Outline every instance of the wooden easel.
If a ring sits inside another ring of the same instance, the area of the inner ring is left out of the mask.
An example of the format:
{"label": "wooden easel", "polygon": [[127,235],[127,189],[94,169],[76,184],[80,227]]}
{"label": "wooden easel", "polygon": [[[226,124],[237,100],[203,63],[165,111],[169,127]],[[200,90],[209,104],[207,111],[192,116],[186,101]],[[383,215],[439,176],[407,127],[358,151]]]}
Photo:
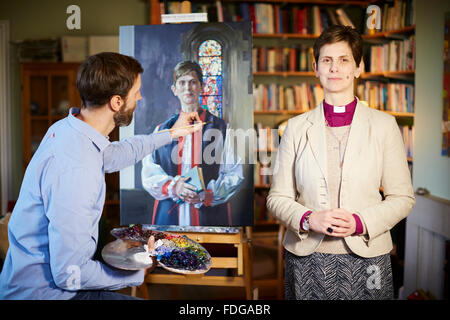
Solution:
{"label": "wooden easel", "polygon": [[246,300],[250,300],[254,298],[254,293],[252,283],[252,264],[251,241],[251,227],[245,227],[245,230],[241,227],[239,232],[235,234],[223,233],[205,233],[183,232],[172,232],[177,234],[184,235],[201,244],[225,244],[234,245],[237,249],[237,255],[234,257],[212,257],[212,263],[211,268],[230,269],[236,270],[236,276],[209,276],[205,274],[195,275],[167,274],[163,274],[151,273],[146,276],[142,285],[132,289],[132,295],[136,296],[139,290],[141,298],[149,299],[148,284],[155,284],[192,285],[245,287]]}

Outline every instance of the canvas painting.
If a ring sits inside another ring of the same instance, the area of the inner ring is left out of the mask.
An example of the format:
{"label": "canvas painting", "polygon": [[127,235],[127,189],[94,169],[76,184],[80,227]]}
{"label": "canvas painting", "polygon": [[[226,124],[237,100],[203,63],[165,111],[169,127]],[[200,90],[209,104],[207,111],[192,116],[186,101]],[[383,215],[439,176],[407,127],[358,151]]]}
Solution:
{"label": "canvas painting", "polygon": [[[194,23],[139,26],[125,26],[120,28],[120,53],[135,57],[143,67],[141,92],[142,98],[137,104],[133,122],[130,126],[120,129],[120,140],[133,135],[158,133],[176,126],[180,113],[196,111],[204,124],[202,130],[182,138],[177,139],[153,152],[135,165],[120,172],[120,206],[121,224],[148,224],[162,226],[253,226],[253,165],[250,160],[253,147],[251,131],[253,127],[251,58],[252,42],[251,24],[247,22],[226,23]],[[188,188],[196,193],[188,199],[182,191]]]}

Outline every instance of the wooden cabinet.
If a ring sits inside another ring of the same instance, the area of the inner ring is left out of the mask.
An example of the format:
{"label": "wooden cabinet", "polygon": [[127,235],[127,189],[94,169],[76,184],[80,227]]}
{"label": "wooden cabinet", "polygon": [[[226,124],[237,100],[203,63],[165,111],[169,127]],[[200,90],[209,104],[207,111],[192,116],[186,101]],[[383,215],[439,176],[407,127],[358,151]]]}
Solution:
{"label": "wooden cabinet", "polygon": [[32,62],[21,64],[22,102],[22,130],[23,168],[25,170],[32,156],[37,149],[49,126],[66,116],[71,106],[81,107],[81,101],[76,86],[76,77],[79,64],[75,63],[57,63],[53,62],[45,63]]}

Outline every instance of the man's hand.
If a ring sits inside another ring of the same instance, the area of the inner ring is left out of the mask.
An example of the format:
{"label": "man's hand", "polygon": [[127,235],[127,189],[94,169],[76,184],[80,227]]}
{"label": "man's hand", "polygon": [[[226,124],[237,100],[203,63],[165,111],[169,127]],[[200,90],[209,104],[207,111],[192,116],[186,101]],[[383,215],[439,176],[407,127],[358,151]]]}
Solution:
{"label": "man's hand", "polygon": [[[311,213],[309,219],[310,229],[316,232],[331,236],[344,238],[351,235],[355,233],[356,227],[356,223],[354,217],[347,211],[338,207],[337,209],[326,210],[324,211]],[[329,232],[329,227],[334,231]]]}
{"label": "man's hand", "polygon": [[199,117],[197,112],[185,112],[181,111],[177,120],[173,126],[170,130],[171,135],[173,139],[191,134],[194,132],[201,130],[203,125]]}

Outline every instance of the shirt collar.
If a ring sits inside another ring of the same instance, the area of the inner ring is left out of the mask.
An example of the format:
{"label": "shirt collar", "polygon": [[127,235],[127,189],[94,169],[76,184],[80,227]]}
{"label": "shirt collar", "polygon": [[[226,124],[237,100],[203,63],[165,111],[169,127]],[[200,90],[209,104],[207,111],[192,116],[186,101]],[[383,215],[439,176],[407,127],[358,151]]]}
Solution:
{"label": "shirt collar", "polygon": [[96,146],[101,153],[111,142],[99,132],[83,121],[76,117],[80,112],[80,108],[72,107],[69,111],[68,119],[69,123],[73,128],[82,133],[90,139]]}
{"label": "shirt collar", "polygon": [[329,104],[324,100],[323,101],[324,114],[327,122],[330,127],[337,127],[341,126],[350,125],[352,121],[354,113],[357,103],[356,97],[353,101],[346,105],[340,107],[345,107],[345,111],[340,113],[334,112],[334,106]]}

